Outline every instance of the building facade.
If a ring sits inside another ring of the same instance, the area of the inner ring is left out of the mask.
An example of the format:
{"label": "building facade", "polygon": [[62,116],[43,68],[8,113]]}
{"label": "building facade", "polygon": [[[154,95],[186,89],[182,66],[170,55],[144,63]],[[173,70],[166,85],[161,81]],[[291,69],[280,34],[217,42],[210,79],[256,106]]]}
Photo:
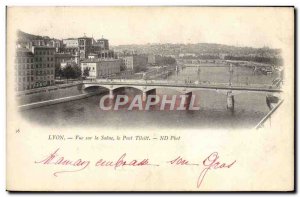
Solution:
{"label": "building facade", "polygon": [[17,48],[16,52],[15,63],[15,79],[16,85],[15,87],[16,91],[23,91],[41,87],[49,86],[54,84],[55,64],[55,56],[54,56],[56,49],[53,47],[40,46],[38,47],[32,47],[31,51],[26,48]]}
{"label": "building facade", "polygon": [[67,39],[63,39],[63,43],[64,47],[68,48],[72,48],[77,47],[79,46],[78,41],[78,39],[76,38],[69,38]]}
{"label": "building facade", "polygon": [[101,38],[103,39],[98,39],[96,43],[96,45],[100,46],[100,49],[103,50],[109,50],[109,41],[107,39]]}
{"label": "building facade", "polygon": [[63,44],[62,53],[69,53],[73,55],[75,57],[77,57],[75,62],[77,63],[81,60],[88,59],[92,57],[90,56],[94,56],[91,58],[100,58],[105,59],[109,58],[116,59],[114,52],[114,51],[109,49],[109,42],[108,40],[103,38],[101,39],[96,40],[92,37],[88,37],[84,35],[84,37],[63,39]]}
{"label": "building facade", "polygon": [[56,53],[55,56],[55,66],[58,67],[63,68],[66,64],[67,62],[71,62],[78,63],[76,62],[77,60],[76,56],[71,55],[73,54],[67,53]]}
{"label": "building facade", "polygon": [[103,59],[118,59],[115,56],[115,55],[113,50],[104,50],[100,51],[94,51],[94,53],[92,53],[88,54],[88,59],[96,58]]}
{"label": "building facade", "polygon": [[[82,74],[85,78],[86,77],[90,79],[103,78],[114,76],[120,73],[121,61],[122,60],[116,59],[104,59],[95,58],[91,59],[82,60],[81,65]],[[88,75],[89,76],[84,76],[86,74],[83,73],[87,72],[88,71]]]}
{"label": "building facade", "polygon": [[55,83],[54,79],[55,73],[55,55],[56,49],[53,47],[48,47],[44,46],[46,47],[34,47],[33,46],[32,51],[34,55],[35,73],[35,84],[34,88],[43,87],[56,84]]}
{"label": "building facade", "polygon": [[89,55],[92,51],[93,45],[92,46],[93,40],[91,37],[87,37],[86,36],[78,38],[79,56],[81,61],[82,60],[88,58],[88,53]]}
{"label": "building facade", "polygon": [[16,52],[15,63],[15,90],[17,91],[21,91],[28,90],[34,88],[35,84],[35,70],[34,57],[33,53],[29,50],[25,48],[18,48]]}
{"label": "building facade", "polygon": [[127,56],[122,58],[123,60],[123,65],[125,65],[126,69],[129,70],[134,70],[134,71],[138,69],[139,68],[145,68],[147,66],[148,62],[148,58],[145,56],[139,55],[136,55],[132,56]]}

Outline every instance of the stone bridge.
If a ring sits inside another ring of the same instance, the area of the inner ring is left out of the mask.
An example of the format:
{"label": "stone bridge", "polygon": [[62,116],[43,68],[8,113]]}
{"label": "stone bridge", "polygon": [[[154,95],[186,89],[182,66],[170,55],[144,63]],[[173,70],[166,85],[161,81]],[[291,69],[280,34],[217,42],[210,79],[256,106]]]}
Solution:
{"label": "stone bridge", "polygon": [[157,81],[135,80],[117,80],[113,81],[105,80],[97,80],[93,81],[83,81],[83,90],[90,87],[101,87],[106,89],[110,92],[108,93],[113,96],[117,90],[124,88],[133,88],[141,91],[143,95],[143,101],[145,101],[148,95],[155,95],[158,88],[166,88],[174,90],[178,92],[183,95],[186,95],[188,101],[191,99],[193,91],[201,90],[205,90],[216,91],[219,93],[227,95],[227,108],[234,110],[234,95],[247,92],[253,92],[266,94],[276,94],[281,92],[282,90],[274,86],[259,84],[245,85],[239,84],[231,85],[223,83],[198,84],[192,83],[186,83],[175,81]]}

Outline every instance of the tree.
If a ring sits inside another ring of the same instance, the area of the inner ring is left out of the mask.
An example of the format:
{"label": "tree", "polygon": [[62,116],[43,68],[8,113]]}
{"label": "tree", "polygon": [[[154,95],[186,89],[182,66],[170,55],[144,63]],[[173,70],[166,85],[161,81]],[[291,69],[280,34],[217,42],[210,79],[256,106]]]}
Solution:
{"label": "tree", "polygon": [[147,68],[145,67],[140,66],[136,66],[135,68],[134,66],[134,71],[135,73],[139,72],[143,72],[147,70]]}
{"label": "tree", "polygon": [[74,73],[74,78],[80,78],[82,74],[80,66],[76,65],[74,67],[73,65]]}
{"label": "tree", "polygon": [[156,59],[156,61],[157,65],[161,66],[168,65],[176,65],[176,59],[172,57],[161,56],[157,56]]}
{"label": "tree", "polygon": [[73,65],[73,66],[69,64],[63,68],[62,71],[62,76],[66,78],[67,80],[70,79],[75,79],[80,77],[81,75],[81,70],[79,66],[77,65]]}
{"label": "tree", "polygon": [[123,63],[120,67],[120,71],[125,71],[126,69],[126,67]]}
{"label": "tree", "polygon": [[89,72],[90,70],[87,66],[83,71],[83,75],[84,77],[88,77],[89,76]]}
{"label": "tree", "polygon": [[66,78],[67,80],[73,77],[74,75],[74,70],[71,65],[69,65],[65,66],[62,70],[62,76]]}
{"label": "tree", "polygon": [[62,70],[60,65],[58,64],[56,64],[55,67],[55,77],[62,77]]}

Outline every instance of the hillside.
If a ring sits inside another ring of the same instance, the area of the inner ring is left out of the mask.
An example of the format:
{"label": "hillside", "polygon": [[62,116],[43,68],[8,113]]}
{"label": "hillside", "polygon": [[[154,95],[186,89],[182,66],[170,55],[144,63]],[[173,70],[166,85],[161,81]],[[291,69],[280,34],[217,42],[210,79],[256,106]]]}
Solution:
{"label": "hillside", "polygon": [[18,30],[17,33],[18,38],[18,42],[27,42],[32,40],[47,39],[51,39],[47,36],[43,36],[35,35],[23,32],[24,31]]}

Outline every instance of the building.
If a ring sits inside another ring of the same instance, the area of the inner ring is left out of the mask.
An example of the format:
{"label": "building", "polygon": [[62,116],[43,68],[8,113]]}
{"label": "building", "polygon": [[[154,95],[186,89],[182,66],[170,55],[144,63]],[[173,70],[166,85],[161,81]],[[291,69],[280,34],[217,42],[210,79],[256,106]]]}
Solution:
{"label": "building", "polygon": [[78,63],[77,60],[76,56],[73,55],[69,53],[56,53],[55,56],[55,66],[58,67],[64,68],[63,67],[66,65],[67,61],[69,63],[71,62]]}
{"label": "building", "polygon": [[63,42],[61,40],[55,39],[51,39],[47,37],[46,37],[42,39],[35,39],[27,42],[26,47],[27,48],[31,50],[33,46],[34,47],[51,47],[55,48],[56,53],[57,52],[61,52],[61,50],[63,46]]}
{"label": "building", "polygon": [[63,48],[63,44],[62,40],[54,39],[50,39],[47,44],[47,46],[52,47],[54,47],[56,51],[56,53],[57,53],[61,52],[62,46]]}
{"label": "building", "polygon": [[69,38],[67,39],[63,39],[63,43],[64,47],[69,48],[79,47],[78,38]]}
{"label": "building", "polygon": [[96,40],[98,41],[93,40],[94,42],[93,41],[92,52],[94,53],[99,55],[96,57],[104,59],[109,58],[115,58],[115,56],[114,51],[109,49],[109,43],[108,39],[101,38],[101,39]]}
{"label": "building", "polygon": [[86,36],[78,38],[79,55],[80,59],[80,60],[88,58],[88,54],[90,54],[92,52],[93,40],[91,37],[87,37]]}
{"label": "building", "polygon": [[18,91],[22,91],[31,89],[35,87],[35,70],[36,72],[34,61],[34,54],[29,50],[25,48],[17,48],[16,52],[15,63],[15,90]]}
{"label": "building", "polygon": [[78,38],[74,38],[64,39],[63,42],[63,46],[64,46],[62,50],[63,53],[69,53],[73,55],[78,57],[75,62],[79,62],[79,60],[82,60],[90,58],[100,58],[104,59],[111,58],[115,59],[115,55],[113,50],[109,50],[109,42],[108,40],[103,38],[96,41],[94,38],[90,37],[85,36]]}
{"label": "building", "polygon": [[100,46],[100,49],[103,50],[109,50],[109,41],[106,39],[104,39],[103,36],[100,40],[99,38],[95,44],[96,45]]}
{"label": "building", "polygon": [[60,51],[60,53],[70,54],[72,55],[72,59],[76,62],[74,63],[79,63],[79,49],[78,38],[69,38],[67,39],[63,39],[62,42],[63,42],[63,46]]}
{"label": "building", "polygon": [[[86,59],[82,61],[81,60],[81,65],[82,75],[85,77],[92,79],[101,78],[105,78],[113,76],[120,73],[120,69],[122,62],[121,60],[117,59],[104,59],[94,58],[92,59]],[[85,76],[86,69],[88,72],[88,76]]]}
{"label": "building", "polygon": [[103,50],[101,51],[94,51],[94,53],[92,53],[88,54],[88,59],[96,58],[103,59],[117,59],[115,55],[113,50]]}
{"label": "building", "polygon": [[127,56],[122,58],[123,60],[123,65],[127,68],[125,69],[137,71],[142,68],[145,68],[147,66],[148,62],[148,58],[146,56],[140,55],[135,55],[131,56]]}
{"label": "building", "polygon": [[17,48],[16,52],[15,63],[15,69],[16,73],[15,77],[16,87],[16,91],[20,91],[29,90],[35,88],[48,86],[54,84],[55,64],[55,56],[54,56],[56,49],[53,47],[41,46],[35,47],[33,46],[31,51],[26,48]]}
{"label": "building", "polygon": [[52,85],[54,85],[55,81],[54,82],[55,70],[55,53],[56,49],[53,47],[42,46],[38,47],[32,47],[32,52],[34,55],[35,75],[35,84],[34,88],[42,87]]}
{"label": "building", "polygon": [[94,59],[98,58],[98,54],[92,53],[91,52],[88,56],[88,59]]}

